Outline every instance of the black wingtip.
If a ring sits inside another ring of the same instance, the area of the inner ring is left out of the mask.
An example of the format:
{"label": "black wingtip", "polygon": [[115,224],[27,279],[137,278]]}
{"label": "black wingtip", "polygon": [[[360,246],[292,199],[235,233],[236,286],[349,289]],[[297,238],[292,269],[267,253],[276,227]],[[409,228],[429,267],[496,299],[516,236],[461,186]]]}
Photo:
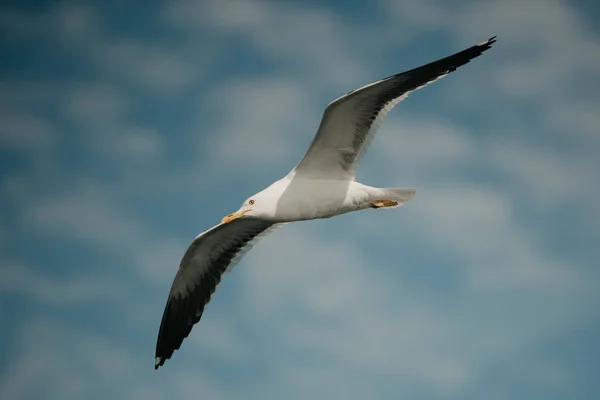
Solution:
{"label": "black wingtip", "polygon": [[496,42],[496,40],[497,36],[494,36],[489,39],[488,40],[477,45],[479,47],[485,47],[485,49],[486,49],[490,48],[492,44]]}

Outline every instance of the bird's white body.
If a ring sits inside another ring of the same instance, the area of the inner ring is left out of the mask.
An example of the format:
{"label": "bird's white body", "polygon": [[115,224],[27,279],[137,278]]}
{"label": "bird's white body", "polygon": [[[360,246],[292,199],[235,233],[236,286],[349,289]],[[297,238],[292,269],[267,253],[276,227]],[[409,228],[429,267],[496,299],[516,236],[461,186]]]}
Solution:
{"label": "bird's white body", "polygon": [[393,188],[376,188],[356,182],[355,177],[357,165],[387,113],[410,93],[440,79],[489,49],[496,40],[492,39],[445,58],[364,86],[338,98],[327,106],[315,138],[301,160],[288,175],[247,199],[238,211],[223,218],[222,222],[197,236],[186,251],[172,285],[161,323],[156,349],[155,368],[163,365],[189,334],[193,325],[199,321],[204,309],[223,274],[243,256],[259,238],[281,223],[332,217],[341,214],[369,208],[394,208],[406,203],[415,195],[415,189]]}
{"label": "bird's white body", "polygon": [[387,189],[367,186],[353,180],[324,178],[300,177],[288,175],[250,198],[255,202],[253,206],[248,205],[246,201],[238,213],[251,209],[244,216],[261,218],[278,223],[327,218],[353,211],[373,208],[373,203],[378,200],[397,200],[397,207],[409,200],[416,191],[412,189],[405,189],[403,197]]}

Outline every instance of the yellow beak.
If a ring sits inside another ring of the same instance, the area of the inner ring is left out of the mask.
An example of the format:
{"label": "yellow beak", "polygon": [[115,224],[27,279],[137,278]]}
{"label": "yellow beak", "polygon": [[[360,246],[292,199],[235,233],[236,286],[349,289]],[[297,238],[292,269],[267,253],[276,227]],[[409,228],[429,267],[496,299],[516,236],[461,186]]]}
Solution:
{"label": "yellow beak", "polygon": [[241,212],[236,212],[228,215],[224,217],[223,218],[221,222],[222,223],[228,223],[234,220],[243,216],[243,215],[252,210],[245,210]]}

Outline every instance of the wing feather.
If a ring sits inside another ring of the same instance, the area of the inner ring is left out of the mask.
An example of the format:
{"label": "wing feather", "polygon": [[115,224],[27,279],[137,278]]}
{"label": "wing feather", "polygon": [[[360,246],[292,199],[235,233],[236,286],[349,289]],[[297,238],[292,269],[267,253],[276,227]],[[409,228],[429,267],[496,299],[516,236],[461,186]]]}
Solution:
{"label": "wing feather", "polygon": [[299,163],[290,173],[344,179],[354,179],[357,165],[384,118],[391,109],[411,93],[443,77],[482,54],[495,42],[495,36],[490,39],[450,56],[408,71],[394,75],[352,91],[330,103],[325,110],[315,138]]}
{"label": "wing feather", "polygon": [[194,324],[200,321],[204,308],[209,301],[224,273],[232,268],[253,245],[261,238],[281,224],[273,224],[272,222],[253,218],[240,218],[225,224],[220,224],[198,235],[189,246],[183,257],[171,287],[161,322],[157,341],[155,361],[155,369],[163,365],[166,360],[170,358],[175,350],[179,349],[183,341],[189,334]]}

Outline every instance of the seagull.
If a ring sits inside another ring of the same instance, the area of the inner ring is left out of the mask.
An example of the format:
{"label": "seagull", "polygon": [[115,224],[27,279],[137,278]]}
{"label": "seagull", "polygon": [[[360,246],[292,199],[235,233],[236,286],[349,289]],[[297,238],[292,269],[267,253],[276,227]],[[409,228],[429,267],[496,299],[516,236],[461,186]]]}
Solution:
{"label": "seagull", "polygon": [[285,223],[327,218],[349,212],[367,209],[389,209],[401,206],[415,196],[416,190],[409,188],[380,188],[364,185],[355,180],[357,165],[386,114],[409,94],[445,76],[488,50],[495,41],[495,37],[457,53],[411,70],[394,75],[354,90],[334,100],[326,107],[315,137],[300,162],[283,178],[248,198],[237,211],[224,217],[220,223],[198,235],[192,242],[183,257],[171,287],[160,325],[155,353],[155,370],[163,365],[181,345],[195,324],[199,322],[206,306],[225,272],[231,269],[258,240]]}

